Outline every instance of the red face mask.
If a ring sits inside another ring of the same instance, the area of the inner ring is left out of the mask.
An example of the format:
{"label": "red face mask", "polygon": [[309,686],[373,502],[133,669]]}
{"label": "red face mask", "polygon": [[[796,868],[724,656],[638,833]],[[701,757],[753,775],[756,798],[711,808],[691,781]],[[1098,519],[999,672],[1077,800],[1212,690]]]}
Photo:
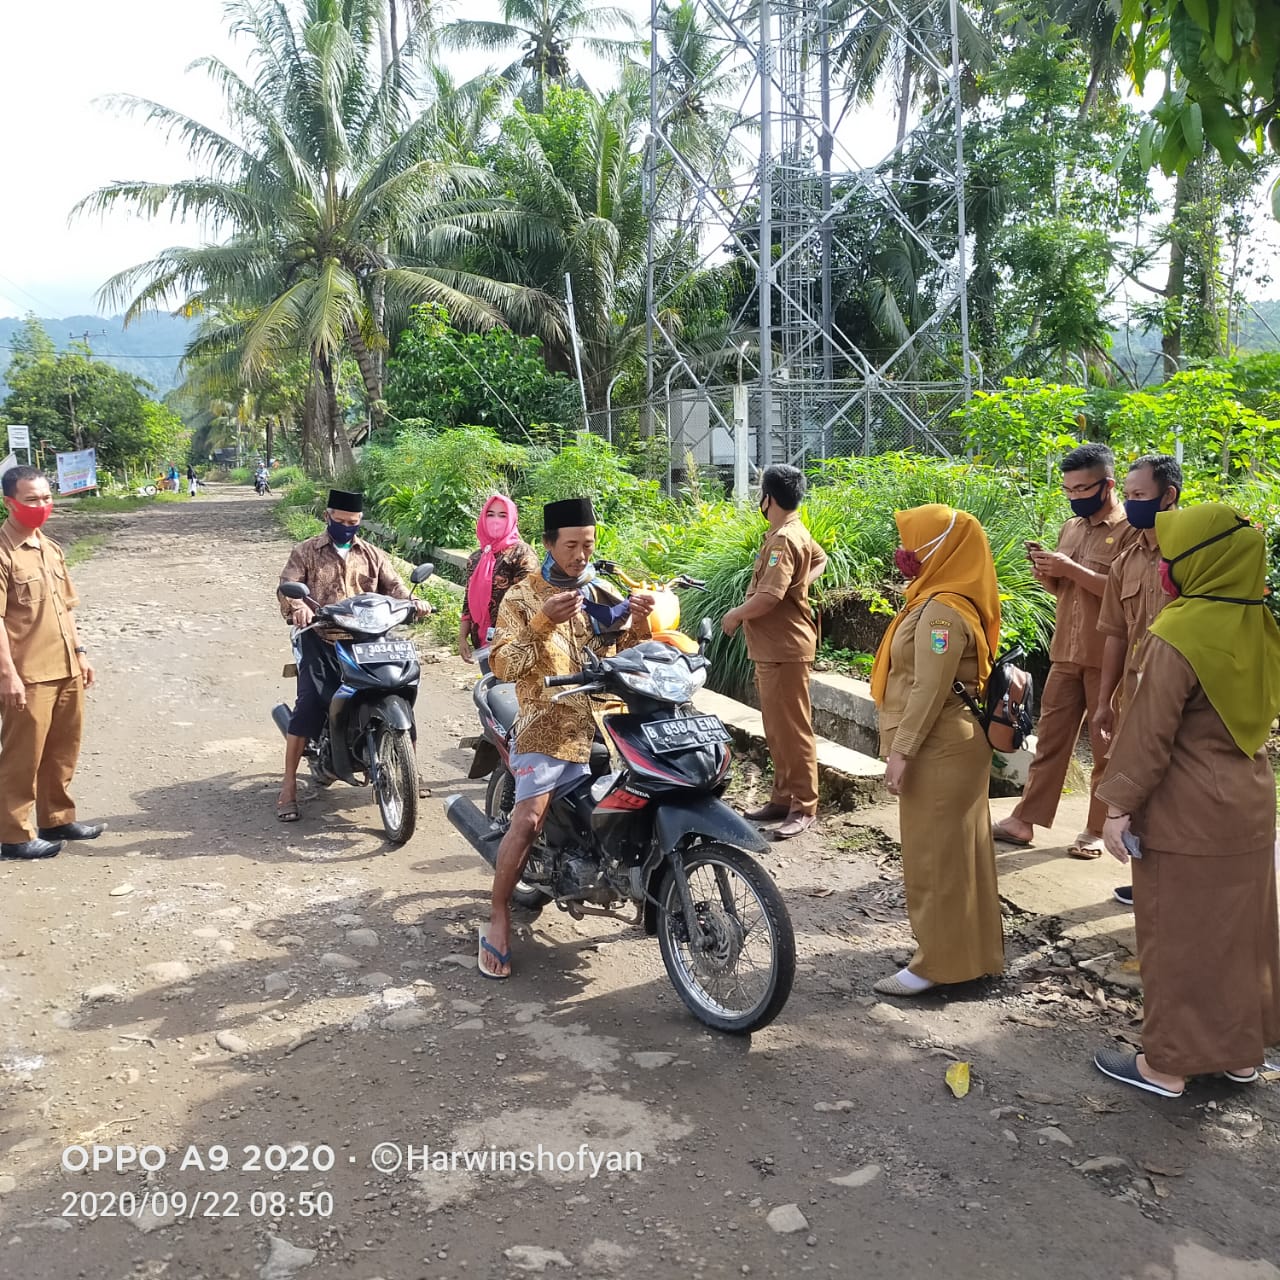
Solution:
{"label": "red face mask", "polygon": [[10,509],[14,519],[22,526],[33,531],[39,529],[46,521],[52,510],[52,505],[32,506],[13,500]]}
{"label": "red face mask", "polygon": [[1162,588],[1167,595],[1175,600],[1181,595],[1180,589],[1173,581],[1169,562],[1162,559],[1159,563],[1158,570]]}

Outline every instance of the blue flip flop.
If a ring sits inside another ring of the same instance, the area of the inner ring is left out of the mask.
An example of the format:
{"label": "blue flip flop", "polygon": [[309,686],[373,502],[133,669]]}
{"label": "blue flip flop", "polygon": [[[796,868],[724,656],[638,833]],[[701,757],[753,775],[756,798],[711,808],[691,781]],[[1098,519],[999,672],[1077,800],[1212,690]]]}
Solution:
{"label": "blue flip flop", "polygon": [[1172,1091],[1142,1076],[1136,1064],[1137,1054],[1106,1048],[1097,1051],[1094,1056],[1094,1062],[1097,1069],[1110,1078],[1168,1099],[1176,1099],[1183,1096],[1183,1091]]}
{"label": "blue flip flop", "polygon": [[479,940],[477,956],[477,966],[482,976],[492,980],[507,980],[510,976],[510,972],[503,974],[494,973],[487,969],[482,961],[486,951],[502,965],[509,965],[511,961],[511,951],[501,952],[488,940],[483,927],[479,931]]}

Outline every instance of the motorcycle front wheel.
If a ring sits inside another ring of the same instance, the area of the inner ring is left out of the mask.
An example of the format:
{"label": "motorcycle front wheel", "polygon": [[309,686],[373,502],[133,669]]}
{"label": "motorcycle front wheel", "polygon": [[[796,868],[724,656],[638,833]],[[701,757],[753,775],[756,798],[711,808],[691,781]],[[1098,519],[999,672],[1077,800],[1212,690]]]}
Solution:
{"label": "motorcycle front wheel", "polygon": [[412,836],[416,825],[418,802],[417,766],[409,731],[383,728],[376,735],[377,768],[377,802],[388,841],[401,845]]}
{"label": "motorcycle front wheel", "polygon": [[[486,793],[486,815],[490,821],[505,824],[509,823],[511,811],[514,806],[515,780],[507,768],[500,764],[491,773]],[[551,896],[521,880],[517,885],[511,896],[512,903],[528,911],[538,912],[552,900]]]}
{"label": "motorcycle front wheel", "polygon": [[769,1025],[783,1008],[793,987],[796,959],[794,933],[782,896],[766,871],[745,852],[719,842],[705,842],[686,849],[680,854],[704,945],[694,946],[674,874],[668,869],[658,892],[658,936],[663,961],[673,986],[694,1016],[711,1028],[734,1034],[748,1034]]}

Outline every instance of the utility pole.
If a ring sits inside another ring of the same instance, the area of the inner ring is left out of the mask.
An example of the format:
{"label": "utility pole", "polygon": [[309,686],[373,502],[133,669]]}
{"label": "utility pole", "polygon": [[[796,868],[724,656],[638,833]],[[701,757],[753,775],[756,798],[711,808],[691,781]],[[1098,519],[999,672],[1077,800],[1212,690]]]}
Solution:
{"label": "utility pole", "polygon": [[103,337],[108,336],[106,331],[85,331],[81,334],[69,333],[69,338],[79,338],[88,350],[89,359],[92,359],[93,355],[89,340],[92,337]]}

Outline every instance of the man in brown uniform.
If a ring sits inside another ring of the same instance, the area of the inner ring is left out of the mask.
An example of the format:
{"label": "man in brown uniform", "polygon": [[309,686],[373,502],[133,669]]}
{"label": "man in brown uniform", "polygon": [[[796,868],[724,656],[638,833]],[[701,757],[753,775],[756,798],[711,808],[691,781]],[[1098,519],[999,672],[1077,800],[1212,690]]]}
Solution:
{"label": "man in brown uniform", "polygon": [[[1159,569],[1161,555],[1155,529],[1156,513],[1177,506],[1183,481],[1181,466],[1170,455],[1147,455],[1132,462],[1125,483],[1125,513],[1130,525],[1141,532],[1135,541],[1113,561],[1100,610],[1098,628],[1105,636],[1099,708],[1092,725],[1101,741],[1110,744],[1120,719],[1131,703],[1137,681],[1136,654],[1154,619],[1170,598],[1163,589]],[[1116,901],[1132,906],[1131,884],[1114,889]]]}
{"label": "man in brown uniform", "polygon": [[799,835],[815,823],[819,798],[816,742],[812,725],[809,681],[817,646],[817,627],[808,596],[809,586],[823,573],[827,557],[799,519],[798,510],[807,489],[803,472],[789,465],[772,465],[763,470],[760,509],[771,527],[757,558],[744,603],[723,616],[722,630],[731,637],[741,625],[745,631],[749,656],[755,664],[757,686],[766,737],[774,767],[774,785],[769,802],[745,816],[754,821],[786,820],[774,832],[775,838],[786,839]]}
{"label": "man in brown uniform", "polygon": [[[95,839],[106,828],[104,823],[77,823],[75,805],[68,790],[77,765],[81,738],[84,689],[92,685],[95,672],[77,635],[73,611],[79,605],[58,544],[38,532],[52,510],[53,500],[48,480],[36,467],[18,466],[4,473],[2,487],[7,517],[0,529],[0,786],[0,856],[6,859],[34,859],[56,856],[65,840]],[[31,806],[35,805],[38,829],[31,827]]]}
{"label": "man in brown uniform", "polygon": [[[1056,624],[1050,651],[1051,667],[1042,695],[1036,756],[1021,800],[1010,816],[994,827],[995,839],[1020,846],[1031,844],[1035,826],[1052,826],[1075,745],[1086,717],[1093,726],[1102,703],[1100,695],[1104,636],[1097,629],[1098,614],[1112,562],[1136,537],[1115,494],[1114,461],[1111,450],[1102,444],[1084,444],[1066,455],[1060,465],[1063,488],[1075,515],[1062,528],[1056,552],[1047,552],[1037,544],[1027,546],[1037,580],[1057,596]],[[1106,765],[1102,742],[1095,742],[1087,826],[1070,845],[1069,856],[1091,860],[1101,856],[1105,807],[1093,793]]]}

